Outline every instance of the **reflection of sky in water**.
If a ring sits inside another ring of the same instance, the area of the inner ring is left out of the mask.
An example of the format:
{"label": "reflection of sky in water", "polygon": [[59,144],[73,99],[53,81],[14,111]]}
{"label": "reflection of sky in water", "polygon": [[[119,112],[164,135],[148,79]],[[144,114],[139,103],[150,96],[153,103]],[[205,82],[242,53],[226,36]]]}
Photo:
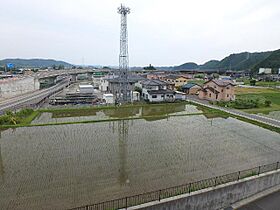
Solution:
{"label": "reflection of sky in water", "polygon": [[155,105],[140,107],[123,108],[113,109],[96,110],[84,111],[80,110],[73,112],[64,112],[56,114],[48,113],[43,113],[32,122],[32,124],[48,123],[71,122],[84,121],[97,120],[101,120],[114,118],[141,117],[159,115],[171,115],[169,116],[186,114],[201,113],[196,107],[192,105],[178,104],[174,104],[170,105]]}
{"label": "reflection of sky in water", "polygon": [[43,207],[47,209],[68,209],[74,207],[165,188],[241,170],[278,161],[280,157],[280,139],[279,134],[231,118],[227,119],[217,118],[208,121],[203,115],[195,116],[179,117],[153,121],[138,120],[111,122],[91,124],[83,124],[22,128],[3,131],[0,140],[1,151],[0,166],[5,170],[0,187],[0,207],[11,209],[39,209]]}

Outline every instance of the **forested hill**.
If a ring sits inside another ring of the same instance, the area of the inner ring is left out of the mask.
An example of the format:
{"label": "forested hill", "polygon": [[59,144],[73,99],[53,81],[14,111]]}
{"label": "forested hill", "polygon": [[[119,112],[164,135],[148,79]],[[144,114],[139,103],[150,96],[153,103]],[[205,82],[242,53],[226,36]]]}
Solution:
{"label": "forested hill", "polygon": [[265,59],[259,63],[254,67],[254,71],[257,71],[258,69],[263,67],[275,69],[280,69],[280,49],[278,50],[277,50],[273,52]]}
{"label": "forested hill", "polygon": [[219,61],[217,60],[213,60],[209,61],[202,65],[197,65],[199,64],[189,62],[182,65],[173,67],[173,70],[189,69],[191,70],[200,69],[207,70],[205,69],[220,70],[248,70],[257,71],[260,67],[269,68],[280,68],[280,50],[275,50],[277,51],[259,52],[252,53],[246,52],[236,54],[232,54]]}
{"label": "forested hill", "polygon": [[72,65],[68,63],[63,61],[59,61],[50,59],[3,59],[5,60],[0,60],[0,65],[2,66],[11,63],[12,65],[13,63],[15,67],[20,68],[36,68],[49,67],[58,66],[71,67]]}

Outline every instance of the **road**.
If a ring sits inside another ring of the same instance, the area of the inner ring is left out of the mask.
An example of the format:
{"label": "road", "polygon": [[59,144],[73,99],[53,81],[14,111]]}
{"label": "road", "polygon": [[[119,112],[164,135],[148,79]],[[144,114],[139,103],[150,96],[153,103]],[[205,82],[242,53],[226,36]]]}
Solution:
{"label": "road", "polygon": [[67,79],[47,89],[40,90],[35,92],[20,96],[16,97],[3,101],[0,102],[0,114],[6,111],[7,110],[12,110],[17,109],[22,107],[26,107],[34,105],[38,103],[45,98],[46,98],[55,93],[61,90],[69,84],[69,80]]}
{"label": "road", "polygon": [[237,210],[279,210],[280,208],[280,191],[279,191],[272,194],[257,200],[242,207]]}
{"label": "road", "polygon": [[280,121],[275,119],[272,119],[267,117],[254,114],[251,114],[247,113],[234,109],[227,108],[221,107],[214,105],[209,104],[208,101],[202,100],[199,99],[195,97],[189,96],[188,99],[191,102],[203,105],[213,109],[217,109],[228,113],[231,114],[246,118],[252,120],[259,122],[264,123],[268,125],[280,128]]}

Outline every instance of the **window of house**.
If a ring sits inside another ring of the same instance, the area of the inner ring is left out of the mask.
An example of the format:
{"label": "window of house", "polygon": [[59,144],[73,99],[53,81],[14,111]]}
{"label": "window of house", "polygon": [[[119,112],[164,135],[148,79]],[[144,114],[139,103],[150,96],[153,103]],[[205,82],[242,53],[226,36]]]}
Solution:
{"label": "window of house", "polygon": [[218,87],[214,86],[215,89]]}
{"label": "window of house", "polygon": [[152,98],[157,98],[157,95],[152,95]]}
{"label": "window of house", "polygon": [[229,97],[229,94],[227,94],[227,97]]}
{"label": "window of house", "polygon": [[209,93],[209,97],[211,97],[211,93]]}
{"label": "window of house", "polygon": [[222,88],[221,92],[225,91],[223,90]]}
{"label": "window of house", "polygon": [[164,98],[164,95],[161,95],[162,98]]}
{"label": "window of house", "polygon": [[228,89],[230,89],[230,87],[225,88]]}

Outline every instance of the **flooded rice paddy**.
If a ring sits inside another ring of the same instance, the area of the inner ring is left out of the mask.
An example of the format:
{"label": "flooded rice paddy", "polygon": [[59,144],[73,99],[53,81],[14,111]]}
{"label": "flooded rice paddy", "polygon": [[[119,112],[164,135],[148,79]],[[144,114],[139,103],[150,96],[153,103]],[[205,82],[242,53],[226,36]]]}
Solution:
{"label": "flooded rice paddy", "polygon": [[61,125],[11,129],[1,132],[0,143],[0,209],[67,209],[80,206],[165,188],[254,167],[264,164],[280,161],[280,137],[277,133],[231,118],[226,119],[220,118],[208,119],[203,115],[195,115],[193,116],[179,116],[149,121],[144,119],[134,120],[123,120],[115,122],[105,122],[90,124]]}
{"label": "flooded rice paddy", "polygon": [[138,106],[134,107],[124,107],[104,109],[100,110],[101,109],[88,109],[82,110],[84,109],[74,110],[65,110],[57,112],[58,111],[50,112],[44,112],[39,115],[35,120],[33,120],[32,124],[59,123],[64,122],[78,122],[82,121],[103,120],[125,118],[137,118],[141,117],[142,118],[154,116],[172,116],[177,115],[198,114],[203,112],[199,110],[193,105],[179,104],[167,104],[165,105]]}
{"label": "flooded rice paddy", "polygon": [[280,120],[280,111],[272,111],[274,112],[270,112],[270,113],[266,115],[267,114],[260,114],[260,115],[270,118],[278,120]]}

